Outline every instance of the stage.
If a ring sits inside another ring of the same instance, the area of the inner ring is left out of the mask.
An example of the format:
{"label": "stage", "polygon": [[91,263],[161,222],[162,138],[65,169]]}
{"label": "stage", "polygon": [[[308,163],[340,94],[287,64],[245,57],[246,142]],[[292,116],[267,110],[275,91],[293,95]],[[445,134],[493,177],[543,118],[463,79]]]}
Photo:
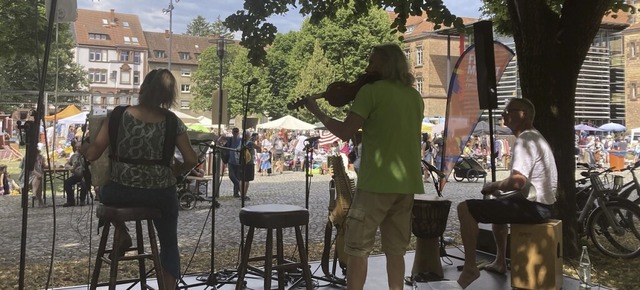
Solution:
{"label": "stage", "polygon": [[[382,254],[369,257],[369,265],[367,279],[365,286],[365,290],[374,290],[387,289],[387,281],[385,263],[385,258]],[[481,271],[481,276],[466,289],[475,290],[492,290],[511,289],[511,280],[508,271],[506,275],[502,275]],[[442,260],[445,279],[452,281],[456,281],[460,273],[457,266],[462,265],[462,261],[453,258]],[[246,275],[247,289],[253,289],[258,290],[263,289],[263,278],[252,275]],[[346,286],[335,285],[318,279],[314,279],[314,289],[346,289]],[[409,285],[405,285],[404,289],[407,290],[417,289],[421,290],[452,289],[456,288],[434,288],[429,285],[431,283],[416,283],[415,287]],[[565,276],[563,279],[563,289],[579,289],[579,282],[575,279]],[[414,251],[408,252],[405,258],[407,275],[410,273],[414,257]],[[186,285],[193,285],[201,283],[198,275],[188,275],[183,279]],[[318,261],[315,261],[310,264],[313,275],[320,276],[322,272]],[[88,285],[82,285],[55,289],[62,290],[77,290],[88,289]],[[478,252],[478,260],[490,261],[494,257],[482,252]],[[455,248],[449,248],[447,251],[449,255],[458,256],[462,256],[462,252]],[[183,289],[215,289],[214,287],[200,286],[180,288]],[[234,289],[236,285],[220,285],[218,289]],[[129,284],[118,285],[117,289],[126,289],[132,285]],[[297,287],[291,288],[291,285],[287,285],[286,289],[304,289]],[[602,287],[591,287],[592,290],[601,289],[609,289]],[[273,281],[272,287],[277,289],[277,281]],[[107,289],[107,287],[100,287],[97,289]],[[153,281],[150,285],[156,285]],[[140,287],[135,287],[132,289],[137,289]]]}

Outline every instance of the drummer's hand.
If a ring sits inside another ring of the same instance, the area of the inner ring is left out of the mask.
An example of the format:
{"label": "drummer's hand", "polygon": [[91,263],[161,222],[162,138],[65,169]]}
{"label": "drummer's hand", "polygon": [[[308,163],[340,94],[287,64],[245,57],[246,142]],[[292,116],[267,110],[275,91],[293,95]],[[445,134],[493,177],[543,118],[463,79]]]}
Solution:
{"label": "drummer's hand", "polygon": [[320,109],[318,105],[316,100],[315,95],[314,96],[308,97],[305,101],[305,107],[311,112],[315,114],[315,113],[320,111]]}

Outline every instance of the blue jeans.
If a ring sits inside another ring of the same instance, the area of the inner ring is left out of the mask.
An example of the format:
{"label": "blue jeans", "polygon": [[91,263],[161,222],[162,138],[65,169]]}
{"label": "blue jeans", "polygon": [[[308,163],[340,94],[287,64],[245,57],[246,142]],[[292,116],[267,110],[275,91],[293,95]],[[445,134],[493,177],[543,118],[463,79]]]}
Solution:
{"label": "blue jeans", "polygon": [[67,202],[69,204],[75,204],[75,197],[73,185],[79,184],[80,188],[80,201],[85,203],[86,197],[88,192],[82,176],[71,175],[71,176],[67,178],[64,182],[64,190],[66,194]]}
{"label": "blue jeans", "polygon": [[240,186],[240,181],[241,167],[242,166],[229,163],[228,165],[228,169],[229,177],[233,184],[233,196],[239,196]]}
{"label": "blue jeans", "polygon": [[157,189],[134,188],[110,181],[100,188],[100,201],[106,205],[121,205],[147,207],[160,209],[162,216],[158,219],[154,219],[154,225],[156,229],[161,249],[160,254],[161,263],[164,269],[170,273],[176,278],[180,277],[180,258],[177,240],[178,204],[177,193],[175,186]]}

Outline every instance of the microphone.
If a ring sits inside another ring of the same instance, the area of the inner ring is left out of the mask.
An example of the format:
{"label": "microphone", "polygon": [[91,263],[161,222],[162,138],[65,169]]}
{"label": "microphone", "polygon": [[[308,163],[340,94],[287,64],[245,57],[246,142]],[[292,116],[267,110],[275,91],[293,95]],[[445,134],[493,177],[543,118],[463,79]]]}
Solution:
{"label": "microphone", "polygon": [[243,85],[247,86],[254,85],[258,83],[260,81],[256,78],[254,78],[248,82],[247,82]]}

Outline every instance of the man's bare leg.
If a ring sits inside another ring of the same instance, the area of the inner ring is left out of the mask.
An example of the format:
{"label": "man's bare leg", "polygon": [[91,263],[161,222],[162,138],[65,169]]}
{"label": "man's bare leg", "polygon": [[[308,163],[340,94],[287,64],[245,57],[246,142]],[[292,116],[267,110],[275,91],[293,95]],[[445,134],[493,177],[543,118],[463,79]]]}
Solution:
{"label": "man's bare leg", "polygon": [[457,281],[462,288],[466,288],[481,275],[476,264],[476,253],[478,230],[478,224],[470,213],[466,202],[463,202],[458,205],[458,215],[460,223],[461,238],[462,238],[464,249],[464,256],[465,260],[462,272]]}
{"label": "man's bare leg", "polygon": [[387,271],[388,279],[388,285],[390,290],[400,290],[404,289],[404,279],[405,265],[404,256],[400,255],[394,255],[386,254]]}
{"label": "man's bare leg", "polygon": [[501,273],[506,273],[506,249],[508,229],[506,224],[493,224],[492,229],[497,251],[495,259],[492,263],[485,266],[485,269],[490,267],[491,271]]}
{"label": "man's bare leg", "polygon": [[361,257],[350,255],[348,255],[347,278],[347,290],[363,290],[365,282],[367,273],[368,262],[367,257]]}

